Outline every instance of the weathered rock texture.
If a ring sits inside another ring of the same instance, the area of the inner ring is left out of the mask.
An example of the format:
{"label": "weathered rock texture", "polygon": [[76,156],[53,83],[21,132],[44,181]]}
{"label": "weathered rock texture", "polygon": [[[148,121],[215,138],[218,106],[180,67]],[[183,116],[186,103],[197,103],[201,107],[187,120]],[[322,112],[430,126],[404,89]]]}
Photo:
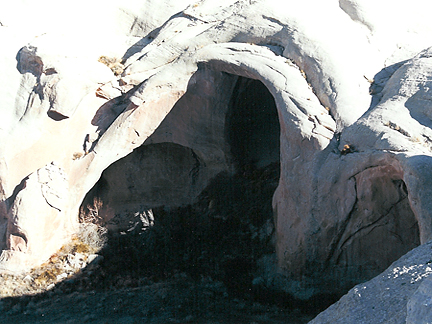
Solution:
{"label": "weathered rock texture", "polygon": [[388,269],[374,279],[356,286],[352,289],[335,304],[317,316],[310,324],[339,323],[407,323],[411,324],[418,323],[429,323],[432,317],[431,298],[430,292],[432,281],[432,256],[431,243],[427,243],[410,252],[391,265]]}
{"label": "weathered rock texture", "polygon": [[[25,267],[28,262],[33,263],[37,263],[48,258],[52,255],[54,248],[59,249],[67,238],[68,230],[73,224],[67,224],[68,219],[63,216],[65,209],[68,192],[68,182],[62,170],[54,164],[50,164],[43,168],[38,170],[25,179],[20,186],[7,215],[8,217],[8,223],[6,231],[6,247],[1,256],[3,263],[8,264],[8,270],[15,271],[20,271]],[[37,214],[35,218],[35,210]]]}
{"label": "weathered rock texture", "polygon": [[[118,4],[112,2],[76,3],[63,7],[51,1],[38,1],[37,7],[18,0],[10,7],[0,6],[0,39],[4,45],[0,58],[3,73],[0,79],[0,214],[1,269],[14,272],[27,269],[41,262],[77,230],[80,206],[104,223],[120,214],[147,213],[152,206],[177,206],[191,203],[219,172],[237,173],[280,162],[280,181],[273,198],[276,231],[278,271],[285,279],[283,289],[301,299],[320,293],[341,292],[380,273],[392,262],[416,246],[432,239],[431,195],[431,62],[430,37],[432,24],[426,14],[427,0],[413,1],[403,10],[390,1],[307,1],[287,2],[266,0],[180,1],[129,1]],[[44,8],[52,8],[51,19],[42,19]],[[17,14],[27,12],[25,20]]]}

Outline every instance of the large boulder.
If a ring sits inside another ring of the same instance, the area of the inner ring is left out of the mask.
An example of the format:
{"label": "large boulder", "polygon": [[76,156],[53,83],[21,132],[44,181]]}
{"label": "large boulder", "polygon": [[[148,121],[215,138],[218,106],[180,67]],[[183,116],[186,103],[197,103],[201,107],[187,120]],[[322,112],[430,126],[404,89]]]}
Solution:
{"label": "large boulder", "polygon": [[313,319],[309,324],[341,323],[345,324],[356,323],[393,323],[397,324],[407,323],[411,324],[430,323],[432,316],[432,306],[431,302],[432,284],[432,243],[430,242],[411,251],[394,263],[380,275],[369,281],[358,285],[353,288],[336,303]]}
{"label": "large boulder", "polygon": [[8,213],[8,224],[6,232],[6,247],[0,257],[0,271],[17,272],[28,270],[37,263],[50,257],[54,251],[58,250],[77,229],[73,229],[74,222],[65,216],[68,191],[68,182],[65,174],[54,162],[34,172],[22,181]]}

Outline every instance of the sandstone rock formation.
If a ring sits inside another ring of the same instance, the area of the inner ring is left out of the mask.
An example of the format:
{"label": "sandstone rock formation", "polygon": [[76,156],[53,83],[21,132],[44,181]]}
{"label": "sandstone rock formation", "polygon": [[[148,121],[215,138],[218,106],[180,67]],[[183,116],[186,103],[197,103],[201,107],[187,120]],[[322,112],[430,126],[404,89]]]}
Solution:
{"label": "sandstone rock formation", "polygon": [[[431,54],[429,38],[432,26],[426,14],[427,0],[414,1],[403,11],[388,0],[382,2],[343,0],[282,2],[269,0],[177,1],[153,1],[95,2],[82,13],[82,2],[60,7],[52,1],[40,1],[38,7],[19,0],[7,8],[0,7],[0,38],[5,47],[0,56],[3,71],[0,81],[0,247],[2,251],[0,269],[13,272],[29,269],[57,250],[78,228],[79,214],[97,210],[97,217],[102,224],[121,214],[147,213],[154,206],[178,206],[192,203],[213,177],[222,172],[234,173],[265,166],[273,162],[280,162],[280,181],[273,198],[276,232],[277,271],[283,282],[279,288],[303,300],[320,293],[339,293],[378,274],[407,251],[432,239],[432,222],[429,196],[431,191],[431,145],[430,88]],[[52,8],[52,19],[38,19],[44,15],[43,8]],[[15,18],[21,12],[28,12],[26,19]]]}
{"label": "sandstone rock formation", "polygon": [[431,261],[431,244],[430,242],[415,249],[395,262],[385,271],[374,279],[356,286],[352,289],[336,303],[320,314],[309,323],[383,323],[428,323],[432,317],[430,299],[431,301],[430,289],[432,281],[430,276],[432,272]]}
{"label": "sandstone rock formation", "polygon": [[[8,223],[6,231],[7,245],[1,256],[3,263],[8,264],[8,270],[15,271],[21,271],[23,266],[28,262],[36,264],[43,260],[48,259],[52,254],[54,249],[59,249],[71,233],[67,231],[73,225],[66,223],[68,219],[63,217],[68,191],[68,182],[62,170],[54,164],[50,164],[32,174],[24,179],[19,189],[14,198],[7,215],[8,219]],[[38,217],[33,216],[36,210]]]}

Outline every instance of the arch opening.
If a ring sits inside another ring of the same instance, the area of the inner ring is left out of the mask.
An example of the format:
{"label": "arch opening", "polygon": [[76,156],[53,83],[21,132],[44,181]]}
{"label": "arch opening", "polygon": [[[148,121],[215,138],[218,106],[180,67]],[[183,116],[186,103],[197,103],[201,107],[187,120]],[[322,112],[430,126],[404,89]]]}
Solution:
{"label": "arch opening", "polygon": [[280,127],[279,120],[275,100],[269,91],[262,82],[242,77],[239,77],[235,87],[227,114],[226,123],[226,130],[227,141],[230,146],[233,160],[236,167],[241,170],[248,167],[262,168],[272,163],[278,163],[280,159],[280,147],[279,149]]}
{"label": "arch opening", "polygon": [[[199,69],[190,81],[187,91],[152,135],[144,144],[122,159],[116,162],[104,171],[100,180],[88,194],[81,207],[82,220],[93,208],[94,202],[100,201],[100,224],[104,226],[111,220],[116,220],[117,231],[125,232],[125,236],[112,234],[110,251],[105,252],[108,259],[120,257],[113,254],[113,245],[121,252],[132,242],[141,249],[133,248],[133,262],[139,275],[147,275],[145,268],[162,275],[180,271],[196,276],[204,275],[223,282],[231,294],[251,294],[255,277],[259,275],[261,258],[275,255],[272,198],[279,182],[280,164],[279,158],[280,127],[276,105],[273,97],[262,82],[210,69],[204,67]],[[141,215],[147,216],[150,209],[154,222],[151,227],[144,228]],[[130,228],[119,227],[119,215],[128,215],[122,223]]]}
{"label": "arch opening", "polygon": [[177,207],[195,203],[202,192],[218,174],[226,173],[232,175],[246,172],[250,176],[259,169],[265,173],[266,168],[277,175],[268,181],[277,182],[279,178],[280,152],[280,128],[277,109],[273,96],[261,81],[255,80],[205,68],[200,68],[191,79],[186,93],[176,104],[154,133],[139,147],[122,159],[114,163],[104,171],[99,181],[85,198],[81,207],[81,218],[85,219],[94,209],[99,209],[99,220],[103,223],[121,213],[126,214],[141,212],[146,209],[162,206]]}
{"label": "arch opening", "polygon": [[199,193],[200,187],[196,184],[201,181],[200,160],[192,149],[173,143],[159,143],[140,146],[127,156],[113,164],[104,171],[100,179],[86,196],[81,207],[81,213],[82,219],[90,219],[104,225],[109,224],[108,226],[118,231],[124,230],[137,220],[138,216],[157,206],[180,206],[191,202]]}

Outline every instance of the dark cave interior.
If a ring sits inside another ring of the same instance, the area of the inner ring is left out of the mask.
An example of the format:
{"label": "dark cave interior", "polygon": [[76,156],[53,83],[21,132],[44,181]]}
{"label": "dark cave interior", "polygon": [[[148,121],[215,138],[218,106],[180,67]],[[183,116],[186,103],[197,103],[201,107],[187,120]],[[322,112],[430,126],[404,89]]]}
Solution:
{"label": "dark cave interior", "polygon": [[227,115],[226,124],[226,136],[236,165],[241,169],[250,167],[261,168],[271,163],[279,162],[280,156],[279,142],[280,130],[278,115],[274,98],[261,81],[240,77],[235,86]]}

